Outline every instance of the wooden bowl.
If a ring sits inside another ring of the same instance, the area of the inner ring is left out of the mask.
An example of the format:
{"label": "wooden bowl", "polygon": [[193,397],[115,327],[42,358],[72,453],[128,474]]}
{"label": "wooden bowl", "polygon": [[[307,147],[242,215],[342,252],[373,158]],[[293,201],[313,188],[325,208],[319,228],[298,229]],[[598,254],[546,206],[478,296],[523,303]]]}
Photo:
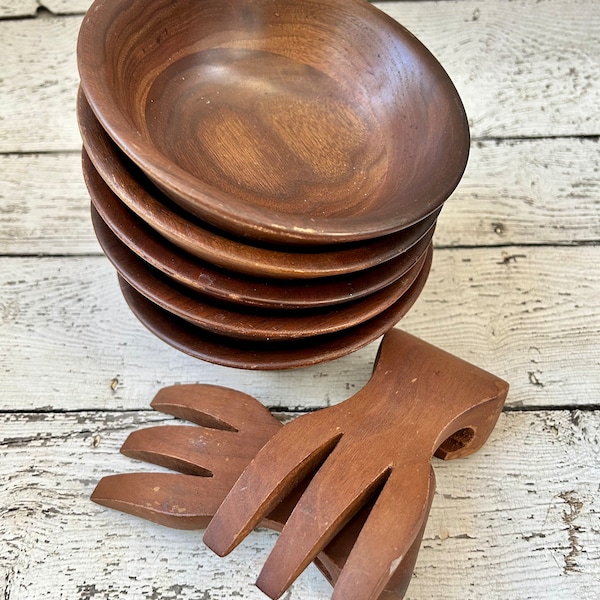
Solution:
{"label": "wooden bowl", "polygon": [[139,293],[160,307],[190,323],[211,332],[239,340],[295,340],[338,332],[358,325],[376,316],[398,301],[414,282],[421,270],[425,260],[425,255],[400,279],[379,291],[362,299],[345,303],[339,306],[291,311],[258,310],[215,301],[202,294],[194,293],[177,285],[163,276],[125,246],[103,223],[97,212],[92,208],[92,219],[97,236],[105,254],[116,268],[120,276]]}
{"label": "wooden bowl", "polygon": [[433,230],[398,257],[366,270],[340,276],[314,279],[290,280],[258,278],[230,272],[200,260],[176,247],[148,226],[131,211],[113,194],[101,194],[106,185],[90,163],[84,149],[83,154],[83,169],[94,207],[103,222],[96,225],[96,233],[102,245],[102,237],[107,237],[102,228],[108,228],[130,249],[150,265],[179,284],[217,300],[261,308],[284,309],[303,309],[330,306],[356,300],[378,291],[396,281],[412,268],[427,250],[433,235]]}
{"label": "wooden bowl", "polygon": [[252,276],[289,279],[311,279],[353,273],[364,270],[400,256],[425,236],[432,234],[440,209],[408,228],[396,233],[372,240],[325,247],[302,247],[303,251],[296,251],[288,247],[261,247],[248,240],[235,239],[215,230],[180,210],[146,178],[142,172],[117,149],[92,113],[81,90],[78,100],[78,118],[86,153],[101,178],[94,173],[91,166],[84,159],[84,172],[98,208],[122,202],[171,243],[207,262],[225,269]]}
{"label": "wooden bowl", "polygon": [[418,298],[426,282],[431,265],[432,253],[430,248],[424,265],[414,284],[395,304],[369,321],[355,327],[337,333],[298,340],[266,342],[233,339],[215,334],[194,326],[162,309],[139,293],[120,277],[119,281],[124,298],[135,316],[156,336],[175,348],[196,358],[209,362],[236,368],[258,370],[278,370],[305,367],[340,358],[369,344],[390,330],[410,309]]}
{"label": "wooden bowl", "polygon": [[78,43],[78,63],[82,86],[95,114],[113,139],[146,174],[184,208],[220,228],[257,240],[295,244],[326,244],[368,239],[396,232],[420,220],[441,206],[457,185],[465,168],[469,147],[469,130],[462,103],[446,72],[426,48],[402,26],[365,0],[246,0],[234,3],[217,0],[96,0],[83,20]]}

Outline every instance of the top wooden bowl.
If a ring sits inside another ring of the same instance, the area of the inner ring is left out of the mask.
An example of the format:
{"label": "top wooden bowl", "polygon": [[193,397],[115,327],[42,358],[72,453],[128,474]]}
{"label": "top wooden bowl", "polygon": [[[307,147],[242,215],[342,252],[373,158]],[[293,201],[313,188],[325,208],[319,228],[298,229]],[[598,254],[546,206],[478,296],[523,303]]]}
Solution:
{"label": "top wooden bowl", "polygon": [[401,25],[364,0],[153,0],[96,0],[83,20],[78,43],[78,62],[82,85],[93,110],[114,141],[173,199],[190,212],[223,229],[258,240],[295,244],[323,244],[364,240],[398,231],[420,220],[441,206],[460,180],[468,158],[469,134],[463,106],[449,77],[429,51]]}

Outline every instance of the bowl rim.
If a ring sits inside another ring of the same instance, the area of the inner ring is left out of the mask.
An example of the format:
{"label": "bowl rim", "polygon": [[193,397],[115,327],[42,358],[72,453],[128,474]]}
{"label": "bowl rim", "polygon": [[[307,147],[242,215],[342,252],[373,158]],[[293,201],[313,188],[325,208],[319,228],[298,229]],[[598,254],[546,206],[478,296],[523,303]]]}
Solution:
{"label": "bowl rim", "polygon": [[430,246],[423,266],[414,283],[399,300],[386,310],[366,322],[343,331],[290,342],[259,343],[258,341],[232,340],[192,325],[156,305],[137,291],[118,275],[118,281],[124,298],[134,316],[157,338],[179,351],[204,361],[232,368],[251,370],[284,370],[308,367],[341,358],[370,344],[393,328],[408,313],[420,296],[430,273],[433,252]]}
{"label": "bowl rim", "polygon": [[110,92],[110,87],[99,78],[103,71],[99,66],[103,37],[101,24],[122,8],[125,0],[95,0],[83,19],[77,42],[77,61],[81,86],[92,110],[104,129],[125,154],[133,161],[179,205],[213,225],[234,234],[252,238],[264,242],[293,245],[314,244],[324,245],[368,240],[400,231],[434,213],[451,195],[460,181],[466,168],[470,146],[470,131],[465,109],[457,90],[444,68],[428,49],[407,29],[380,9],[365,0],[343,0],[348,4],[383,22],[412,46],[428,64],[433,66],[452,97],[461,131],[455,148],[450,171],[453,175],[436,197],[429,200],[427,209],[408,219],[402,210],[391,218],[388,213],[383,218],[375,212],[355,216],[318,218],[313,215],[294,215],[247,204],[224,191],[197,178],[159,150],[135,128],[118,106]]}
{"label": "bowl rim", "polygon": [[[252,244],[253,240],[241,240],[207,229],[199,222],[186,220],[182,214],[174,213],[145,187],[146,177],[140,172],[141,180],[127,169],[127,165],[121,161],[117,150],[87,107],[83,93],[79,95],[78,116],[85,154],[91,165],[82,164],[84,175],[93,176],[92,169],[106,187],[106,194],[111,194],[156,232],[178,248],[187,252],[199,259],[236,273],[276,279],[305,280],[352,275],[399,258],[409,252],[425,238],[432,237],[439,214],[439,210],[407,229],[380,238],[348,245],[325,246],[317,251],[314,247],[308,252],[303,252],[304,246],[288,249],[280,247],[264,247]],[[110,199],[104,196],[103,204],[111,203]]]}
{"label": "bowl rim", "polygon": [[[329,278],[290,280],[260,277],[229,271],[182,251],[160,235],[139,217],[129,210],[124,203],[104,203],[90,193],[94,209],[99,213],[105,227],[110,228],[116,236],[141,258],[168,278],[193,291],[202,293],[216,301],[223,301],[248,307],[281,310],[296,310],[332,307],[363,298],[398,280],[414,266],[427,251],[433,236],[433,231],[429,232],[403,254],[368,269]],[[84,172],[88,186],[97,174],[93,172],[91,161],[84,149],[83,158]],[[311,288],[311,294],[307,298],[307,288]],[[177,269],[172,268],[177,263]]]}
{"label": "bowl rim", "polygon": [[102,249],[120,276],[145,297],[168,312],[191,324],[216,334],[235,339],[266,341],[291,341],[336,333],[359,325],[379,315],[401,299],[417,279],[429,256],[430,242],[426,250],[412,266],[400,278],[379,290],[362,298],[352,299],[343,304],[288,311],[277,311],[267,312],[259,308],[222,302],[204,294],[191,291],[159,273],[148,263],[124,243],[103,220],[99,212],[92,208],[92,222]]}

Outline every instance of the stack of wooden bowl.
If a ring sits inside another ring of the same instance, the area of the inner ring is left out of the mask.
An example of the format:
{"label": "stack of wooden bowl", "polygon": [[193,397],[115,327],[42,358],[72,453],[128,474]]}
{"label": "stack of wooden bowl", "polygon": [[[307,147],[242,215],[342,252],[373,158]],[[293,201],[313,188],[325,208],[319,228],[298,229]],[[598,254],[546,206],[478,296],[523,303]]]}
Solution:
{"label": "stack of wooden bowl", "polygon": [[93,205],[93,221],[101,246],[118,271],[124,296],[137,317],[160,338],[195,357],[234,367],[268,369],[304,366],[339,357],[371,342],[393,327],[415,302],[425,283],[431,263],[431,240],[439,212],[461,178],[468,156],[469,134],[463,106],[447,74],[426,48],[400,25],[364,0],[155,0],[98,0],[90,8],[79,33],[78,60],[81,82],[77,111],[84,144],[83,169]]}

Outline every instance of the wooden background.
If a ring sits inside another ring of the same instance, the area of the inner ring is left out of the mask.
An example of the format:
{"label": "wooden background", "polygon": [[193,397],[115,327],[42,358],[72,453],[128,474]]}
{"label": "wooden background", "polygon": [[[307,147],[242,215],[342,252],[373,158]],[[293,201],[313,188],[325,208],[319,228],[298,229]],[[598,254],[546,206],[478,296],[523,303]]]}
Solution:
{"label": "wooden background", "polygon": [[[384,2],[378,5],[414,32],[438,57],[455,82],[469,115],[474,140],[466,175],[439,219],[433,270],[424,293],[401,327],[508,380],[512,384],[506,408],[490,441],[477,456],[451,463],[435,462],[438,488],[408,599],[592,600],[600,597],[600,7],[596,0],[444,0]],[[344,400],[368,381],[377,344],[329,364],[293,372],[242,372],[198,362],[174,351],[148,333],[124,307],[113,272],[95,240],[89,220],[89,202],[80,172],[80,141],[74,116],[77,73],[74,54],[77,31],[90,0],[0,0],[0,596],[3,600],[72,599],[250,600],[265,597],[252,586],[276,534],[258,531],[227,559],[217,559],[202,545],[200,533],[171,531],[91,504],[88,496],[101,476],[140,468],[117,452],[129,431],[168,419],[147,409],[152,396],[165,384],[195,381],[228,385],[254,395],[272,409],[290,415]],[[312,566],[285,596],[286,600],[327,599],[331,590]]]}

